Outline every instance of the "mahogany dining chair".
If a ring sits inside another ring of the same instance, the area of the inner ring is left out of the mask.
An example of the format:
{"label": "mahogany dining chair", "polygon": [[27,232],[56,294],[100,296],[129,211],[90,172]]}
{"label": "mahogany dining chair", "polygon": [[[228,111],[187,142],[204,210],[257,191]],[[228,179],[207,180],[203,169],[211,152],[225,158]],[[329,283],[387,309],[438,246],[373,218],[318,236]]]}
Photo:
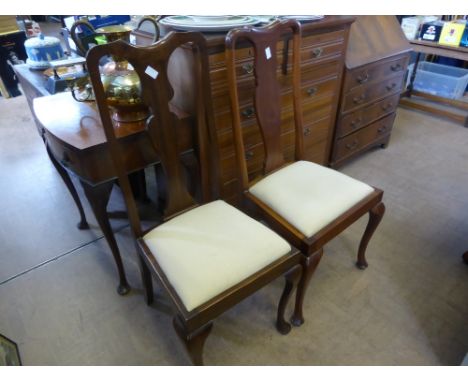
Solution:
{"label": "mahogany dining chair", "polygon": [[[292,327],[284,318],[284,312],[290,296],[298,284],[302,274],[302,254],[285,240],[273,231],[222,200],[211,200],[211,176],[210,151],[213,143],[209,135],[206,101],[209,97],[208,63],[206,42],[202,34],[193,32],[170,32],[166,37],[149,47],[136,47],[120,41],[93,47],[87,55],[87,63],[102,123],[127,207],[131,227],[135,242],[146,300],[149,305],[153,302],[152,278],[156,279],[166,293],[174,309],[173,326],[186,347],[193,364],[203,364],[202,352],[204,343],[211,330],[213,319],[261,288],[282,275],[286,275],[286,285],[279,302],[277,316],[277,329],[285,335]],[[150,115],[146,123],[146,131],[160,160],[165,178],[166,192],[163,221],[155,226],[144,230],[132,193],[118,141],[116,137],[99,71],[99,60],[108,54],[128,60],[140,77],[143,100],[150,110]],[[198,203],[188,190],[185,171],[181,162],[181,153],[178,144],[179,120],[171,103],[174,93],[168,74],[168,63],[171,55],[179,46],[193,52],[193,75],[196,94],[196,127],[194,131],[201,189],[202,201]]]}
{"label": "mahogany dining chair", "polygon": [[[274,229],[305,255],[303,275],[297,291],[295,308],[291,323],[299,327],[304,321],[302,307],[306,289],[323,253],[323,246],[365,214],[369,212],[369,220],[359,247],[357,265],[361,270],[368,266],[365,256],[367,246],[385,211],[382,201],[383,191],[329,168],[304,160],[303,133],[301,103],[300,57],[301,53],[301,27],[298,21],[289,19],[275,22],[263,28],[249,27],[231,30],[225,38],[227,66],[237,164],[244,207],[263,219]],[[255,114],[262,138],[265,153],[262,174],[254,179],[249,179],[238,96],[238,81],[236,67],[236,46],[241,43],[253,45],[255,86],[253,98]],[[277,62],[277,42],[289,39],[288,49],[292,49],[292,85],[295,134],[295,162],[285,163],[281,143],[281,95],[278,75],[284,75]]]}

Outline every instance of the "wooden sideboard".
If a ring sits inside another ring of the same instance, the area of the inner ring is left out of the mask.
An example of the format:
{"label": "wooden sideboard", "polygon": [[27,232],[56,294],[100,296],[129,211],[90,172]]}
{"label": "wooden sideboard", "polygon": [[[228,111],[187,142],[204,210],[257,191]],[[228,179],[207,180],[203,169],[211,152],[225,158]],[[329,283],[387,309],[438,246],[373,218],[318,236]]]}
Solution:
{"label": "wooden sideboard", "polygon": [[351,27],[345,62],[345,71],[331,159],[331,166],[336,167],[375,146],[386,146],[389,141],[396,110],[398,104],[409,59],[411,48],[394,16],[358,16],[355,22]]}
{"label": "wooden sideboard", "polygon": [[[324,165],[328,165],[331,150],[345,55],[350,25],[354,21],[354,17],[344,16],[328,16],[322,20],[302,24],[301,76],[304,130],[303,129],[306,159]],[[221,39],[208,36],[210,73],[212,100],[212,116],[216,130],[220,185],[220,197],[225,200],[234,204],[238,203],[239,187],[233,138],[223,35]],[[253,94],[255,83],[253,72],[253,52],[251,46],[240,46],[236,54],[239,92],[239,103],[241,107],[242,125],[244,130],[245,154],[248,164],[249,177],[253,178],[262,169],[264,158],[264,150],[255,115],[255,109],[253,103]],[[288,35],[277,45],[278,63],[278,76],[282,89],[282,135],[283,151],[287,159],[292,160],[294,155],[294,130],[292,101],[291,68],[292,53]]]}

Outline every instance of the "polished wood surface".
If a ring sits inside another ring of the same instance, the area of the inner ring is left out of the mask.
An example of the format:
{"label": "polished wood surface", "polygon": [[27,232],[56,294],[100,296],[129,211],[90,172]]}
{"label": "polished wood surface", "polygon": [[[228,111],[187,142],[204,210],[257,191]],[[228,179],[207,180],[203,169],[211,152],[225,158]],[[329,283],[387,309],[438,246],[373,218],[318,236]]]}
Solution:
{"label": "polished wood surface", "polygon": [[[349,27],[355,18],[347,16],[341,17],[327,16],[323,20],[301,24],[302,36],[300,57],[301,63],[301,82],[303,117],[302,139],[304,143],[304,158],[320,164],[328,164],[333,140],[334,129],[344,62],[344,55],[347,43]],[[237,204],[240,200],[240,179],[237,175],[235,149],[232,139],[232,116],[230,106],[224,47],[217,45],[218,37],[208,37],[213,117],[218,143],[218,153],[220,164],[220,196],[224,199]],[[247,133],[244,144],[248,175],[252,178],[261,173],[266,154],[256,116],[256,106],[253,100],[255,81],[252,68],[254,64],[252,45],[245,41],[240,41],[236,50],[236,72],[239,84],[238,94],[241,111],[240,118],[242,129]],[[280,86],[281,120],[281,147],[286,160],[292,160],[294,156],[294,144],[296,137],[294,121],[292,87],[292,43],[290,33],[283,36],[271,50],[276,52],[276,69]]]}
{"label": "polished wood surface", "polygon": [[345,60],[345,73],[340,98],[340,103],[331,158],[331,167],[337,167],[375,146],[386,147],[390,139],[392,126],[399,98],[402,91],[411,48],[394,16],[358,16],[350,31],[350,35]]}
{"label": "polished wood surface", "polygon": [[[134,47],[122,41],[97,46],[91,49],[87,56],[87,63],[107,144],[125,200],[133,234],[136,240],[143,286],[148,304],[153,302],[152,275],[166,291],[170,298],[175,311],[174,328],[184,343],[194,364],[203,364],[202,354],[205,341],[211,330],[213,319],[254,292],[284,273],[288,273],[286,287],[279,304],[277,323],[278,329],[284,333],[290,331],[290,325],[285,322],[284,315],[287,303],[301,276],[300,253],[294,249],[234,286],[227,289],[195,309],[187,311],[176,290],[166,276],[156,257],[145,243],[144,234],[155,227],[142,230],[139,214],[129,182],[126,153],[121,142],[124,138],[119,136],[110,115],[99,69],[99,60],[106,55],[117,56],[129,61],[139,75],[144,103],[149,107],[150,115],[147,120],[144,132],[160,161],[167,191],[162,221],[166,221],[191,209],[203,202],[212,200],[211,189],[212,163],[213,159],[210,154],[215,143],[212,139],[215,131],[210,119],[206,118],[210,95],[208,76],[208,58],[205,39],[201,33],[185,32],[187,33],[169,33],[164,39],[150,47],[140,48]],[[181,119],[173,110],[171,104],[174,92],[169,76],[168,63],[173,52],[183,46],[193,54],[193,73],[195,96],[195,128],[193,145],[198,163],[200,198],[190,193],[182,161],[182,151],[179,139],[184,132],[180,129]],[[149,66],[157,76],[147,75]],[[186,239],[181,232],[180,240]]]}
{"label": "polished wood surface", "polygon": [[345,64],[347,69],[351,69],[387,58],[406,53],[411,51],[408,41],[403,33],[396,17],[392,16],[361,15],[356,17],[356,20],[351,27]]}
{"label": "polished wood surface", "polygon": [[459,47],[443,45],[438,44],[440,43],[421,40],[410,40],[409,42],[412,48],[415,52],[427,54],[432,54],[462,60],[467,61],[468,49],[467,47],[457,46]]}
{"label": "polished wood surface", "polygon": [[[278,112],[271,113],[268,108],[257,108],[257,116],[262,135],[263,145],[273,152],[266,152],[274,158],[281,158],[270,165],[265,161],[258,176],[253,179],[249,179],[244,152],[244,139],[245,135],[241,120],[242,110],[238,98],[238,89],[240,85],[238,70],[236,70],[236,41],[248,40],[252,43],[254,55],[254,73],[256,86],[253,97],[256,101],[260,97],[265,99],[264,102],[279,106],[273,102],[279,98],[281,90],[279,86],[264,87],[263,81],[277,81],[277,72],[273,57],[269,55],[265,49],[275,45],[285,29],[291,29],[293,36],[292,53],[293,101],[294,124],[296,132],[303,132],[301,92],[301,72],[299,56],[301,52],[300,33],[300,24],[291,21],[273,24],[263,29],[247,28],[230,31],[226,37],[226,60],[233,117],[233,129],[243,196],[244,206],[265,221],[293,245],[301,250],[303,256],[302,261],[303,273],[298,289],[292,323],[297,326],[301,325],[304,321],[302,308],[306,291],[311,278],[321,259],[324,245],[365,214],[369,213],[369,221],[360,243],[357,259],[357,265],[361,270],[367,267],[365,252],[369,241],[383,216],[385,208],[382,202],[383,191],[376,189],[367,197],[352,207],[311,237],[307,237],[274,210],[249,192],[250,187],[256,182],[281,169],[284,164],[282,148],[276,144],[282,132],[278,127],[282,121]],[[295,159],[303,160],[304,150],[300,146],[305,143],[301,138],[294,141]],[[269,65],[261,65],[265,59],[274,61]],[[263,113],[268,113],[268,118],[262,118]],[[265,89],[269,91],[277,94],[266,94]]]}

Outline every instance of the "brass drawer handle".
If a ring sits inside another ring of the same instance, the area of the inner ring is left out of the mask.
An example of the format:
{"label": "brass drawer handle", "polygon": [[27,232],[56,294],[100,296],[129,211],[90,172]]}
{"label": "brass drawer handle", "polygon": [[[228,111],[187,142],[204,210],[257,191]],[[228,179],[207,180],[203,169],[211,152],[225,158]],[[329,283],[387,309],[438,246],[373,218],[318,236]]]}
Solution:
{"label": "brass drawer handle", "polygon": [[304,136],[307,136],[311,134],[311,129],[309,128],[305,128],[304,131]]}
{"label": "brass drawer handle", "polygon": [[391,103],[385,104],[387,105],[382,105],[382,110],[385,111],[389,110],[393,107],[393,103],[389,102]]}
{"label": "brass drawer handle", "polygon": [[395,72],[398,71],[402,70],[402,65],[399,63],[391,65],[391,70]]}
{"label": "brass drawer handle", "polygon": [[358,78],[356,79],[358,83],[362,84],[368,81],[370,77],[369,73],[366,72],[363,76],[356,77]]}
{"label": "brass drawer handle", "polygon": [[242,68],[246,74],[252,74],[254,70],[254,65],[250,63],[249,63],[242,65]]}
{"label": "brass drawer handle", "polygon": [[350,123],[350,125],[354,128],[362,122],[362,118],[360,117],[359,116],[356,120],[352,120]]}
{"label": "brass drawer handle", "polygon": [[381,134],[387,130],[387,126],[385,125],[382,126],[377,130],[379,134]]}
{"label": "brass drawer handle", "polygon": [[254,152],[251,150],[247,151],[245,153],[245,159],[248,160],[252,159],[254,155]]}
{"label": "brass drawer handle", "polygon": [[319,47],[314,49],[313,48],[312,52],[314,56],[314,58],[318,58],[322,55],[323,51],[323,48]]}
{"label": "brass drawer handle", "polygon": [[346,144],[346,148],[349,150],[351,150],[355,149],[358,145],[358,140],[354,140],[352,143]]}
{"label": "brass drawer handle", "polygon": [[391,85],[386,85],[386,89],[389,91],[393,90],[397,85],[396,83],[392,83]]}
{"label": "brass drawer handle", "polygon": [[363,102],[364,102],[365,98],[366,98],[365,94],[362,94],[362,95],[358,97],[354,97],[353,100],[353,101],[355,104],[359,104]]}
{"label": "brass drawer handle", "polygon": [[253,117],[255,113],[255,111],[253,107],[249,107],[245,109],[240,113],[244,116],[244,117],[249,118]]}
{"label": "brass drawer handle", "polygon": [[308,96],[312,96],[313,95],[317,92],[318,88],[316,87],[312,87],[306,90],[306,91],[308,95]]}

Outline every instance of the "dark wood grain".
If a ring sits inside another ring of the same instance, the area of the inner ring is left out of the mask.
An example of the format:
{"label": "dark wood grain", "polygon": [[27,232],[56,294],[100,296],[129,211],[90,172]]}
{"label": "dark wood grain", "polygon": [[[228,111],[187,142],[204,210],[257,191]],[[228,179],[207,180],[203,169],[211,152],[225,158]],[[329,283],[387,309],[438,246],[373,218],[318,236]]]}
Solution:
{"label": "dark wood grain", "polygon": [[396,109],[400,95],[405,86],[404,81],[411,48],[394,16],[358,16],[350,31],[350,35],[345,60],[345,73],[340,98],[340,103],[330,162],[331,167],[337,167],[374,147],[386,147],[389,141]]}
{"label": "dark wood grain", "polygon": [[[226,37],[226,61],[228,73],[232,113],[232,126],[236,149],[237,162],[245,206],[254,216],[260,216],[275,230],[288,240],[291,244],[300,249],[303,255],[302,261],[303,273],[298,289],[295,309],[292,319],[293,325],[301,325],[304,321],[302,309],[308,284],[322,257],[324,245],[331,240],[366,213],[370,213],[370,220],[363,236],[358,254],[358,266],[362,267],[366,263],[365,256],[365,249],[384,212],[382,201],[383,191],[376,189],[364,199],[343,213],[311,237],[307,237],[273,209],[249,192],[250,187],[260,180],[281,169],[285,164],[281,147],[277,144],[282,134],[280,113],[270,111],[268,107],[257,107],[255,116],[262,133],[263,146],[270,148],[265,150],[267,155],[281,160],[270,161],[273,165],[264,164],[254,180],[249,179],[247,160],[244,154],[246,149],[245,142],[246,137],[241,118],[241,108],[238,98],[239,81],[236,66],[236,43],[247,40],[253,45],[254,59],[255,91],[253,96],[255,100],[262,98],[263,102],[279,109],[277,102],[281,88],[270,84],[266,85],[261,82],[278,82],[276,64],[265,65],[264,58],[255,57],[265,55],[265,46],[274,46],[287,29],[292,33],[293,49],[292,54],[293,98],[294,128],[296,135],[302,135],[304,131],[302,112],[303,107],[300,76],[301,72],[299,56],[301,33],[300,25],[295,21],[275,22],[264,29],[248,28],[230,31]],[[296,159],[303,159],[304,139],[295,139],[294,146]],[[370,133],[382,134],[380,126]]]}
{"label": "dark wood grain", "polygon": [[[99,60],[106,55],[119,56],[129,61],[140,76],[143,98],[151,113],[142,134],[146,136],[159,160],[166,190],[163,221],[166,221],[191,209],[206,201],[213,200],[213,173],[216,169],[212,164],[217,155],[213,152],[215,143],[213,122],[209,116],[212,111],[208,75],[208,57],[205,39],[201,33],[172,33],[151,47],[133,47],[122,41],[94,47],[87,54],[87,63],[109,152],[125,198],[132,231],[136,241],[141,275],[147,304],[153,301],[152,281],[150,277],[150,272],[167,293],[175,311],[174,326],[177,333],[185,345],[193,363],[198,365],[203,363],[203,346],[212,326],[212,320],[228,309],[273,280],[295,268],[279,304],[277,323],[286,332],[288,325],[283,318],[285,308],[302,272],[300,252],[294,248],[289,252],[249,277],[219,294],[195,309],[187,311],[178,294],[166,276],[163,269],[142,238],[144,234],[154,227],[145,230],[141,228],[139,213],[129,184],[122,141],[125,137],[119,137],[110,115],[99,71]],[[181,133],[181,119],[174,112],[171,103],[174,93],[168,72],[168,63],[173,52],[181,48],[193,54],[192,76],[195,95],[193,102],[195,125],[193,146],[198,160],[200,191],[201,197],[197,200],[190,192],[182,166]],[[149,66],[158,72],[156,77],[145,74]]]}
{"label": "dark wood grain", "polygon": [[385,16],[363,15],[357,17],[351,27],[346,56],[346,68],[351,69],[373,62],[401,54],[410,52],[411,48],[395,16]]}

